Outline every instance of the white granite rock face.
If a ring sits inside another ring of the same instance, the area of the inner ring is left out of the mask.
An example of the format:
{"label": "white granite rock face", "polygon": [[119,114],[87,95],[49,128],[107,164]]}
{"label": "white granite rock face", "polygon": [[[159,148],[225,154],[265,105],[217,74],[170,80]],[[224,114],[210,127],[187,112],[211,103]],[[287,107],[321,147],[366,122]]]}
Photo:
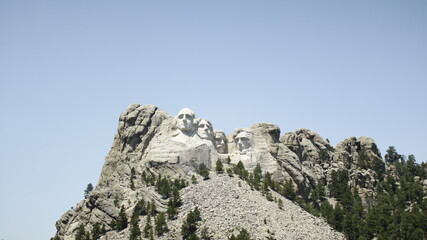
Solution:
{"label": "white granite rock face", "polygon": [[[366,137],[346,139],[335,148],[313,131],[306,129],[299,129],[281,136],[279,127],[269,123],[259,123],[247,128],[238,128],[227,137],[224,132],[217,131],[209,120],[200,118],[190,109],[184,108],[173,117],[151,105],[142,106],[138,104],[132,104],[120,115],[118,128],[112,147],[107,157],[98,183],[94,191],[74,208],[65,213],[56,224],[58,230],[57,234],[62,240],[74,239],[78,227],[82,224],[90,231],[96,222],[103,224],[108,232],[103,239],[129,239],[129,227],[121,232],[116,232],[109,227],[110,222],[118,217],[120,206],[124,206],[129,219],[135,205],[139,200],[154,201],[159,210],[164,211],[167,207],[167,202],[156,193],[154,187],[147,187],[140,177],[142,173],[180,178],[190,181],[202,164],[209,169],[213,169],[218,159],[225,162],[230,158],[232,165],[241,161],[250,172],[260,163],[263,172],[270,172],[275,180],[281,182],[292,180],[297,191],[305,198],[309,198],[311,190],[319,183],[328,186],[332,170],[349,169],[352,179],[349,184],[360,189],[360,192],[368,192],[376,186],[377,177],[375,172],[367,170],[357,170],[355,164],[362,152],[373,158],[380,158],[380,154],[373,140]],[[216,239],[224,239],[236,227],[244,227],[259,239],[265,239],[268,229],[276,239],[343,239],[342,235],[335,232],[320,219],[313,217],[297,206],[283,198],[285,205],[284,210],[277,209],[277,204],[266,201],[258,192],[250,191],[243,181],[241,188],[236,187],[238,179],[216,174],[213,178],[182,190],[184,204],[181,208],[179,218],[170,224],[171,233],[162,239],[177,239],[185,214],[195,206],[200,206],[205,223],[214,233]],[[261,223],[266,217],[268,225]],[[143,228],[144,219],[140,223]]]}

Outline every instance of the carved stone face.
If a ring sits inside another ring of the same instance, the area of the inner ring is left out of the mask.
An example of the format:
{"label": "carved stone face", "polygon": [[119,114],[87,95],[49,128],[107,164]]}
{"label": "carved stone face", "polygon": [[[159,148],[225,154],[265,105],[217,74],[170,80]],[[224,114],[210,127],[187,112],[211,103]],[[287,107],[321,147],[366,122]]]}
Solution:
{"label": "carved stone face", "polygon": [[212,124],[208,121],[204,119],[201,119],[198,126],[198,134],[202,139],[211,140],[213,139],[213,131]]}
{"label": "carved stone face", "polygon": [[192,110],[188,108],[185,108],[181,110],[176,117],[176,125],[178,129],[179,129],[183,132],[190,132],[194,130],[195,129],[194,122],[195,115],[193,111]]}
{"label": "carved stone face", "polygon": [[235,141],[238,151],[242,153],[246,152],[251,147],[250,142],[249,135],[245,132],[241,132],[235,137]]}
{"label": "carved stone face", "polygon": [[218,152],[222,154],[227,152],[226,139],[225,133],[217,131],[219,132],[215,132],[214,141],[215,148],[216,148]]}

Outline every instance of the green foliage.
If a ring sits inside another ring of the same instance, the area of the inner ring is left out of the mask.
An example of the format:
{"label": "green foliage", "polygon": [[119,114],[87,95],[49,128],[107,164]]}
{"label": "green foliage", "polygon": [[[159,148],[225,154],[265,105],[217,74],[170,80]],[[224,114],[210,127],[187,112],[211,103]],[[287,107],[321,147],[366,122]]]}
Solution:
{"label": "green foliage", "polygon": [[131,190],[135,190],[135,188],[134,179],[136,178],[135,174],[136,175],[135,167],[134,169],[133,166],[131,170],[130,183],[131,183],[130,186]]}
{"label": "green foliage", "polygon": [[330,157],[327,149],[320,149],[319,153],[319,157],[321,162],[328,162]]}
{"label": "green foliage", "polygon": [[111,229],[116,230],[117,222],[115,219],[112,219],[109,225]]}
{"label": "green foliage", "polygon": [[149,238],[150,240],[154,240],[154,232],[152,227],[149,231]]}
{"label": "green foliage", "polygon": [[[406,162],[404,156],[397,153],[394,147],[390,147],[387,151],[385,158],[388,165],[393,165],[393,172],[386,172],[381,159],[377,159],[370,158],[363,152],[359,152],[358,167],[373,169],[377,173],[380,178],[376,195],[372,195],[365,196],[367,207],[363,207],[362,200],[355,188],[353,192],[348,185],[348,172],[344,170],[331,173],[332,181],[330,185],[330,195],[338,200],[338,203],[334,209],[327,201],[323,201],[320,207],[320,213],[334,228],[344,233],[347,239],[372,239],[376,237],[378,240],[383,239],[425,239],[427,226],[427,199],[422,200],[427,195],[423,192],[421,182],[426,178],[425,163],[417,164],[413,155],[409,156]],[[420,180],[415,180],[417,176]]]}
{"label": "green foliage", "polygon": [[201,239],[204,240],[211,240],[212,238],[212,236],[210,235],[208,227],[205,226],[201,231]]}
{"label": "green foliage", "polygon": [[168,203],[168,207],[166,212],[167,214],[169,219],[176,219],[177,213],[178,215],[178,210],[176,205],[175,204],[172,199],[169,199]]}
{"label": "green foliage", "polygon": [[178,207],[182,205],[182,199],[181,199],[179,190],[176,188],[174,188],[172,192],[172,201],[175,206]]}
{"label": "green foliage", "polygon": [[132,215],[130,225],[131,223],[130,236],[129,240],[138,240],[141,234],[141,232],[139,226],[139,217],[142,215],[147,215],[148,213],[147,206],[144,200],[142,199],[135,205],[134,210]]}
{"label": "green foliage", "polygon": [[402,158],[403,157],[399,154],[397,152],[394,146],[390,146],[386,152],[388,152],[385,155],[385,160],[387,164],[393,164],[399,162]]}
{"label": "green foliage", "polygon": [[347,170],[339,170],[337,171],[333,170],[331,174],[331,177],[330,192],[331,197],[334,197],[338,199],[338,200],[342,200],[345,196],[346,195],[351,194],[348,184],[349,179]]}
{"label": "green foliage", "polygon": [[139,217],[140,216],[147,215],[148,213],[148,211],[146,203],[143,198],[135,205],[134,211],[132,216],[131,221],[134,221],[134,219]]}
{"label": "green foliage", "polygon": [[156,191],[161,195],[163,199],[166,199],[170,197],[171,193],[171,183],[169,179],[165,177],[163,179],[160,174],[159,177],[159,179],[156,184]]}
{"label": "green foliage", "polygon": [[329,222],[333,221],[332,220],[333,214],[333,210],[334,210],[331,204],[326,200],[325,200],[321,203],[320,207],[320,211],[321,215],[322,216]]}
{"label": "green foliage", "polygon": [[261,189],[260,188],[260,185],[262,177],[262,170],[260,164],[258,163],[253,171],[253,175],[252,186],[257,190]]}
{"label": "green foliage", "polygon": [[209,175],[209,171],[207,167],[206,168],[205,163],[204,165],[203,163],[199,165],[199,173],[203,178],[203,180],[206,180],[210,178]]}
{"label": "green foliage", "polygon": [[322,184],[318,183],[316,186],[313,190],[311,194],[311,198],[313,202],[316,209],[319,209],[320,207],[319,203],[323,202],[325,198],[326,194],[325,193],[325,189]]}
{"label": "green foliage", "polygon": [[168,231],[169,231],[166,221],[166,218],[164,213],[163,212],[159,214],[155,217],[155,231],[157,235],[157,236],[161,236]]}
{"label": "green foliage", "polygon": [[105,226],[102,224],[98,222],[94,224],[93,228],[91,233],[92,237],[91,239],[94,240],[98,239],[106,233]]}
{"label": "green foliage", "polygon": [[[347,170],[332,171],[329,187],[330,197],[334,197],[338,202],[334,208],[327,200],[324,186],[320,183],[313,189],[309,199],[304,200],[297,196],[292,180],[288,180],[283,184],[274,181],[268,172],[263,176],[260,166],[256,167],[252,173],[248,173],[241,162],[226,171],[231,176],[235,173],[242,179],[248,182],[252,189],[261,191],[268,200],[273,200],[270,190],[275,191],[291,200],[295,201],[307,211],[316,216],[322,216],[335,229],[344,233],[347,239],[371,239],[375,237],[379,239],[426,239],[427,219],[427,200],[423,191],[421,183],[427,176],[427,164],[417,164],[413,155],[409,156],[407,161],[392,148],[392,151],[388,151],[387,159],[389,164],[393,164],[396,170],[393,174],[386,172],[384,162],[376,156],[368,156],[365,151],[360,151],[358,161],[356,166],[363,169],[371,169],[375,171],[379,179],[377,194],[365,196],[366,206],[362,205],[362,200],[356,188],[352,189],[349,185],[349,174]],[[326,151],[321,154],[321,159],[330,159]],[[279,208],[283,208],[283,202],[279,197],[278,202]],[[239,239],[240,236],[232,236],[228,239]],[[187,234],[188,239],[193,235],[197,240],[197,235]],[[420,180],[414,180],[416,175]],[[412,211],[407,210],[412,207]]]}
{"label": "green foliage", "polygon": [[273,201],[274,200],[271,192],[267,192],[265,195],[267,200],[269,201]]}
{"label": "green foliage", "polygon": [[144,170],[141,175],[143,182],[146,182],[147,180],[147,174],[145,170]]}
{"label": "green foliage", "polygon": [[239,161],[233,168],[233,172],[238,175],[241,179],[247,180],[248,178],[249,173],[248,172],[245,168],[242,161]]}
{"label": "green foliage", "polygon": [[270,187],[271,187],[273,182],[271,178],[271,175],[268,171],[264,176],[262,182],[262,191],[265,193],[269,191]]}
{"label": "green foliage", "polygon": [[139,229],[138,221],[136,221],[131,223],[130,235],[129,240],[138,240],[140,238],[141,234],[140,227]]}
{"label": "green foliage", "polygon": [[116,230],[121,231],[126,228],[127,228],[128,224],[128,219],[127,219],[124,207],[123,205],[120,210],[118,218],[116,224]]}
{"label": "green foliage", "polygon": [[149,215],[154,216],[158,213],[157,208],[153,200],[151,203],[147,202],[147,206],[148,212]]}
{"label": "green foliage", "polygon": [[94,189],[92,184],[90,182],[87,186],[87,187],[84,192],[84,194],[85,200],[87,198],[89,193]]}
{"label": "green foliage", "polygon": [[151,239],[152,233],[151,216],[152,215],[148,214],[146,219],[146,223],[143,230],[144,237],[146,238],[150,237]]}
{"label": "green foliage", "polygon": [[292,180],[287,180],[283,187],[282,194],[282,195],[289,199],[293,201],[296,199],[296,195],[293,184]]}
{"label": "green foliage", "polygon": [[358,156],[356,164],[357,167],[363,169],[370,169],[374,170],[380,179],[382,179],[385,173],[385,165],[382,159],[381,159],[376,156],[370,156],[363,150],[362,150],[358,152]]}
{"label": "green foliage", "polygon": [[118,195],[115,195],[114,202],[115,207],[117,207],[118,209],[119,205],[119,199]]}
{"label": "green foliage", "polygon": [[226,173],[227,171],[227,174],[231,177],[233,177],[233,170],[231,168],[227,168]]}
{"label": "green foliage", "polygon": [[224,168],[222,163],[219,159],[216,161],[216,165],[215,169],[217,173],[222,173],[224,172]]}
{"label": "green foliage", "polygon": [[85,229],[83,224],[80,224],[76,234],[75,236],[75,240],[86,240],[86,234]]}
{"label": "green foliage", "polygon": [[181,233],[184,240],[189,239],[199,239],[196,234],[198,227],[197,225],[200,220],[201,222],[201,218],[200,213],[197,207],[192,211],[190,211],[187,215],[186,219],[181,227]]}
{"label": "green foliage", "polygon": [[197,184],[197,179],[195,175],[193,175],[191,179],[192,180],[192,184]]}
{"label": "green foliage", "polygon": [[146,171],[143,171],[142,175],[142,179],[144,183],[148,186],[153,186],[155,185],[155,181],[156,177],[155,177],[154,173],[149,172],[147,175]]}
{"label": "green foliage", "polygon": [[177,214],[178,214],[178,208],[182,205],[182,201],[180,196],[179,191],[177,187],[174,187],[173,191],[172,192],[172,197],[169,199],[168,204],[167,212],[169,220],[170,219],[175,219]]}

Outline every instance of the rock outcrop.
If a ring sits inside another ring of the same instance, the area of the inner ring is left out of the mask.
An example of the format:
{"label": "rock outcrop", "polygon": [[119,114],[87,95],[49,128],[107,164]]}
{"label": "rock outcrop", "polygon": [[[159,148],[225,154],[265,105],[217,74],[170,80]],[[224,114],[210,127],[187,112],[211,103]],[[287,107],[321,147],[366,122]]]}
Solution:
{"label": "rock outcrop", "polygon": [[[367,137],[349,138],[334,147],[312,130],[300,129],[280,136],[280,127],[269,123],[259,123],[247,128],[236,129],[233,133],[227,136],[221,131],[213,130],[213,126],[207,119],[198,119],[191,109],[183,109],[174,118],[152,105],[142,106],[134,103],[120,116],[118,130],[114,138],[113,145],[107,157],[97,186],[89,195],[74,208],[65,213],[56,224],[57,230],[56,237],[63,240],[74,239],[80,226],[84,226],[86,231],[92,231],[96,224],[101,224],[106,232],[100,239],[129,239],[130,227],[120,231],[110,225],[119,218],[121,208],[126,212],[127,220],[131,218],[134,208],[141,199],[147,202],[153,202],[159,211],[165,211],[169,204],[154,188],[142,180],[142,176],[150,176],[154,178],[167,177],[188,182],[203,169],[213,170],[218,160],[229,167],[241,161],[247,170],[252,171],[259,165],[264,173],[269,172],[274,180],[280,183],[292,181],[297,192],[304,198],[309,199],[312,191],[319,183],[328,189],[333,171],[348,170],[351,177],[349,185],[358,189],[361,196],[372,192],[384,167],[379,150],[372,139]],[[224,239],[239,228],[245,228],[257,239],[264,239],[271,236],[277,239],[343,239],[343,235],[330,228],[322,219],[310,215],[297,205],[279,195],[274,193],[274,199],[284,201],[283,209],[279,208],[277,203],[266,200],[259,192],[251,190],[247,184],[236,177],[231,177],[225,174],[218,175],[213,173],[211,179],[191,185],[181,190],[183,202],[177,219],[168,221],[170,232],[158,239],[180,239],[180,227],[187,213],[195,207],[200,209],[204,226],[208,227],[215,239]],[[145,220],[141,219],[139,225],[143,229]]]}

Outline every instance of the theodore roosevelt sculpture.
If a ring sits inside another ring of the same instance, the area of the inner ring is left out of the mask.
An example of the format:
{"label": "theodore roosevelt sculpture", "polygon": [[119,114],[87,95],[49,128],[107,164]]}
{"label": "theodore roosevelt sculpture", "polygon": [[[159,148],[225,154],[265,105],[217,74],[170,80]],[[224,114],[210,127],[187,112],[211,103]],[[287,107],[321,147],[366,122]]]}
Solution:
{"label": "theodore roosevelt sculpture", "polygon": [[214,138],[213,142],[216,149],[220,154],[224,154],[228,152],[227,143],[226,137],[224,132],[220,131],[214,131]]}

